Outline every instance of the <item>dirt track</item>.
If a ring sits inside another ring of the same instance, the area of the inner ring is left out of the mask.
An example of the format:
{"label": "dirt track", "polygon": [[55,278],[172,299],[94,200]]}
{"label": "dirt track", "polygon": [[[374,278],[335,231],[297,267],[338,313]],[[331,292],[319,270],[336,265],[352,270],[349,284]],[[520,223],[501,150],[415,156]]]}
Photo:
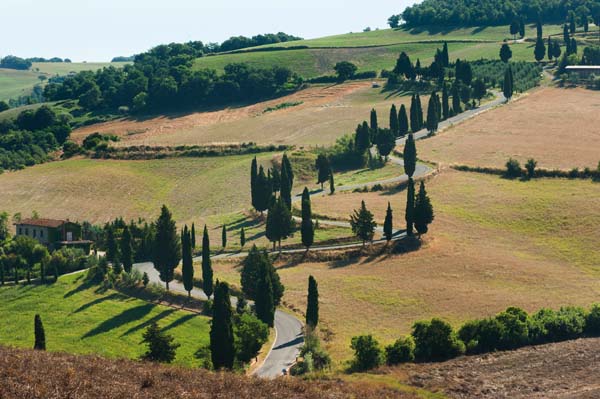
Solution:
{"label": "dirt track", "polygon": [[600,337],[525,348],[518,350],[478,356],[466,357],[443,363],[416,366],[407,372],[411,384],[428,388],[440,388],[453,398],[579,398],[600,398]]}

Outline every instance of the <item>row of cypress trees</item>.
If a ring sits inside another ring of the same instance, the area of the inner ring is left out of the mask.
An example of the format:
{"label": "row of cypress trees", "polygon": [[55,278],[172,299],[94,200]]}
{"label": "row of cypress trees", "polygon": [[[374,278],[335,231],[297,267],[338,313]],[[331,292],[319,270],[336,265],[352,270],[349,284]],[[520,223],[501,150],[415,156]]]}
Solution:
{"label": "row of cypress trees", "polygon": [[420,235],[428,232],[428,225],[432,223],[434,219],[433,207],[425,189],[424,181],[421,181],[419,192],[415,198],[415,186],[413,176],[416,170],[417,152],[415,142],[412,134],[409,134],[404,146],[404,164],[405,172],[409,178],[408,182],[405,218],[407,227],[406,230],[408,236],[413,236],[415,228]]}
{"label": "row of cypress trees", "polygon": [[252,160],[251,167],[251,176],[250,180],[251,190],[251,201],[252,205],[257,211],[262,213],[267,210],[272,206],[275,199],[275,194],[279,193],[281,197],[291,211],[292,191],[294,179],[294,173],[288,157],[286,153],[284,153],[280,170],[274,167],[265,173],[263,166],[259,166],[256,157]]}

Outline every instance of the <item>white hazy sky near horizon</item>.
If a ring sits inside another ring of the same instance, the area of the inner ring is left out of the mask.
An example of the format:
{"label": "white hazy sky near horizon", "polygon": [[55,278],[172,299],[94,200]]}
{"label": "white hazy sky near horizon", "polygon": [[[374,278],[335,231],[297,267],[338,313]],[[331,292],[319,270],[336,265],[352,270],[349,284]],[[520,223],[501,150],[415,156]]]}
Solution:
{"label": "white hazy sky near horizon", "polygon": [[205,42],[221,42],[231,36],[243,35],[247,36],[281,31],[306,38],[312,38],[359,31],[368,26],[372,28],[386,28],[387,17],[418,1],[412,0],[248,0],[211,1],[195,0],[2,0],[0,56],[11,54],[23,57],[53,57],[70,58],[74,61],[108,61],[115,56],[127,56],[144,51],[153,46],[164,43],[197,40]]}

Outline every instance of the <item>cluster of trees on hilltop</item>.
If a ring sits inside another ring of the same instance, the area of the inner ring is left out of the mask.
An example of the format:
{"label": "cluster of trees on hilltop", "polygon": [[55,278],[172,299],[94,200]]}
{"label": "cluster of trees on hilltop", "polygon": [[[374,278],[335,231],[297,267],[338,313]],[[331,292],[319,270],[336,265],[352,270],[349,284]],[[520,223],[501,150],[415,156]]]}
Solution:
{"label": "cluster of trees on hilltop", "polygon": [[48,58],[38,57],[32,57],[26,59],[27,61],[41,63],[71,63],[72,61],[68,58],[63,59],[63,58],[58,57],[54,57],[47,59]]}
{"label": "cluster of trees on hilltop", "polygon": [[303,38],[291,35],[281,32],[274,34],[261,34],[251,37],[239,36],[231,37],[219,45],[211,44],[210,49],[214,52],[225,52],[245,48],[258,46],[277,43],[281,43],[291,41],[303,40]]}
{"label": "cluster of trees on hilltop", "polygon": [[135,112],[148,110],[159,111],[176,108],[230,103],[236,101],[255,101],[274,96],[281,91],[295,89],[301,81],[286,67],[256,68],[243,64],[230,64],[225,67],[223,75],[209,69],[195,70],[193,66],[194,60],[204,54],[204,45],[200,42],[190,42],[183,44],[160,45],[142,54],[136,55],[134,64],[120,68],[108,67],[95,72],[85,71],[69,77],[60,82],[51,82],[45,87],[44,96],[51,101],[77,99],[80,105],[88,110],[113,109],[124,106]]}
{"label": "cluster of trees on hilltop", "polygon": [[521,16],[530,21],[544,20],[557,22],[564,21],[570,11],[574,11],[579,15],[594,15],[600,13],[600,0],[594,0],[459,0],[426,0],[421,3],[406,8],[401,16],[408,26],[432,25],[445,26],[468,25],[494,25],[509,24],[517,16]]}
{"label": "cluster of trees on hilltop", "polygon": [[0,68],[10,69],[23,70],[27,70],[31,68],[32,62],[28,60],[19,57],[8,55],[0,60]]}

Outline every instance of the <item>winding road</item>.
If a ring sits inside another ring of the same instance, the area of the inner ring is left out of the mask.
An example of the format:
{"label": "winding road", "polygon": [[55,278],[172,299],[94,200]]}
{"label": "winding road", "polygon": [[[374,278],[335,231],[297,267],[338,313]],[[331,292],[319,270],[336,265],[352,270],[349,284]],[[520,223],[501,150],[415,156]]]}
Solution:
{"label": "winding road", "polygon": [[[295,362],[304,340],[303,335],[303,324],[297,317],[278,309],[275,315],[275,323],[276,339],[264,362],[253,374],[259,377],[264,378],[275,378],[284,374]],[[439,131],[458,123],[474,117],[505,102],[505,97],[500,92],[493,92],[495,99],[475,109],[466,111],[439,124]],[[402,183],[408,180],[408,176],[405,174],[389,179],[360,184],[340,186],[336,187],[336,191],[340,192],[349,191],[378,184],[385,185]],[[158,273],[151,262],[146,262],[133,265],[138,271],[147,273],[151,282],[162,284]],[[363,245],[360,243],[318,246],[311,247],[311,251],[325,251],[356,248]],[[246,252],[217,254],[212,259],[220,259],[241,258],[248,256]],[[423,177],[432,171],[427,165],[417,164],[415,177]],[[170,290],[184,294],[188,294],[181,282],[174,281],[170,283]],[[348,222],[338,221],[319,220],[319,224],[346,227],[350,226]],[[190,294],[195,298],[206,299],[203,291],[195,287]],[[413,134],[416,141],[425,138],[430,134],[424,129]],[[397,231],[393,236],[394,241],[405,238],[406,234],[404,231]],[[302,248],[296,249],[283,249],[281,253],[301,253],[306,251]],[[403,160],[395,157],[390,157],[391,161],[398,166],[403,166]],[[326,195],[326,191],[320,190],[310,194],[311,196]],[[400,138],[395,142],[399,146],[404,144],[406,138]],[[301,200],[301,193],[293,197],[294,202]],[[237,303],[237,298],[232,297],[232,304]],[[384,242],[385,238],[373,242],[378,243]],[[382,234],[382,228],[378,226],[378,232]],[[199,261],[202,257],[196,257],[194,261]]]}

